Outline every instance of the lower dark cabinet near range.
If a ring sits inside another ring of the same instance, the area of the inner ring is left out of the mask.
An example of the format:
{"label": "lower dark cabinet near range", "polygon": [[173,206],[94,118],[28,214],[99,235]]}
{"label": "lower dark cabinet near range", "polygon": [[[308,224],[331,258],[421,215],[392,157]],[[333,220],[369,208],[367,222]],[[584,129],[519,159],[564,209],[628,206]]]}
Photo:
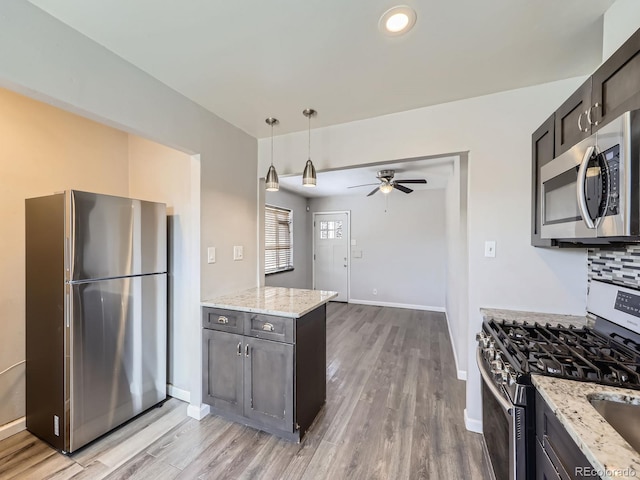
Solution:
{"label": "lower dark cabinet near range", "polygon": [[536,480],[571,480],[600,479],[600,477],[593,474],[593,467],[587,459],[548,405],[539,393],[536,393]]}
{"label": "lower dark cabinet near range", "polygon": [[203,402],[210,405],[213,413],[294,441],[299,441],[311,424],[324,403],[326,398],[326,305],[321,306],[299,318],[282,317],[203,307]]}

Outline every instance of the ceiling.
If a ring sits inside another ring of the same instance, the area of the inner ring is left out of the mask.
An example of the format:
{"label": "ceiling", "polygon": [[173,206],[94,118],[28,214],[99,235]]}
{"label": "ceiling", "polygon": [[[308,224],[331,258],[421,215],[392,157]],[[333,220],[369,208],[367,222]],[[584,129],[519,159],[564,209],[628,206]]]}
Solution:
{"label": "ceiling", "polygon": [[311,126],[320,127],[591,73],[602,59],[602,14],[615,0],[479,0],[401,0],[417,11],[416,27],[403,37],[384,36],[377,27],[380,15],[398,2],[391,0],[246,0],[242,1],[202,0],[159,1],[155,0],[31,0],[31,2],[217,115],[259,139],[270,135],[264,119],[270,115],[280,119],[279,134],[307,129],[307,120],[300,112],[309,106],[320,112]]}
{"label": "ceiling", "polygon": [[[429,189],[445,188],[448,180],[453,171],[453,162],[456,156],[448,156],[444,157],[413,159],[394,162],[388,162],[348,168],[317,172],[317,186],[313,188],[302,187],[302,175],[279,176],[280,187],[305,197],[319,197],[343,195],[360,195],[364,197],[373,190],[378,182],[375,174],[380,170],[391,169],[395,170],[394,180],[413,179],[423,178],[427,180],[427,185],[416,184],[406,186],[417,191]],[[389,195],[405,195],[405,193],[394,191]],[[374,184],[355,188],[348,187],[365,184]]]}

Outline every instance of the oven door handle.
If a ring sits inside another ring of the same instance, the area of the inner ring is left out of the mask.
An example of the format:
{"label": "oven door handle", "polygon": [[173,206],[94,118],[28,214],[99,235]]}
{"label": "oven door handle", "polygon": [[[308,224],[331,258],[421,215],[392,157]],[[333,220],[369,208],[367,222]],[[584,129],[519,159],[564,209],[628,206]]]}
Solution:
{"label": "oven door handle", "polygon": [[496,399],[507,414],[511,416],[513,406],[511,402],[505,398],[502,393],[495,384],[489,373],[485,371],[481,354],[481,349],[477,348],[476,358],[480,373],[487,386],[490,390],[492,394]]}
{"label": "oven door handle", "polygon": [[589,146],[585,152],[578,171],[577,182],[577,201],[580,213],[588,229],[595,229],[596,227],[588,212],[585,194],[585,189],[584,185],[587,172],[587,166],[591,157],[594,152],[595,148],[594,146]]}

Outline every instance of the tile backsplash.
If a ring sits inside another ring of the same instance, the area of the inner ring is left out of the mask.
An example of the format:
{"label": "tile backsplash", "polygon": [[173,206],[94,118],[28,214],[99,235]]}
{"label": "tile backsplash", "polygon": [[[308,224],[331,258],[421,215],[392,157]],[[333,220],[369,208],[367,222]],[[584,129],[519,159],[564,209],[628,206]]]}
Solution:
{"label": "tile backsplash", "polygon": [[618,247],[596,248],[588,250],[588,277],[590,282],[593,279],[603,280],[625,286],[636,288],[640,288],[640,244],[635,244]]}

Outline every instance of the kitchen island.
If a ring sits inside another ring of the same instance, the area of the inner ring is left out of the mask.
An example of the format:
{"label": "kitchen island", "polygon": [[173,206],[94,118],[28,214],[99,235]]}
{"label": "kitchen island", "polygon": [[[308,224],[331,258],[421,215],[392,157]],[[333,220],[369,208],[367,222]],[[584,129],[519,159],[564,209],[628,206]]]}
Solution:
{"label": "kitchen island", "polygon": [[203,403],[210,405],[212,413],[279,436],[292,441],[300,441],[326,400],[326,303],[337,296],[337,292],[271,287],[259,287],[220,297],[202,302],[203,350]]}

